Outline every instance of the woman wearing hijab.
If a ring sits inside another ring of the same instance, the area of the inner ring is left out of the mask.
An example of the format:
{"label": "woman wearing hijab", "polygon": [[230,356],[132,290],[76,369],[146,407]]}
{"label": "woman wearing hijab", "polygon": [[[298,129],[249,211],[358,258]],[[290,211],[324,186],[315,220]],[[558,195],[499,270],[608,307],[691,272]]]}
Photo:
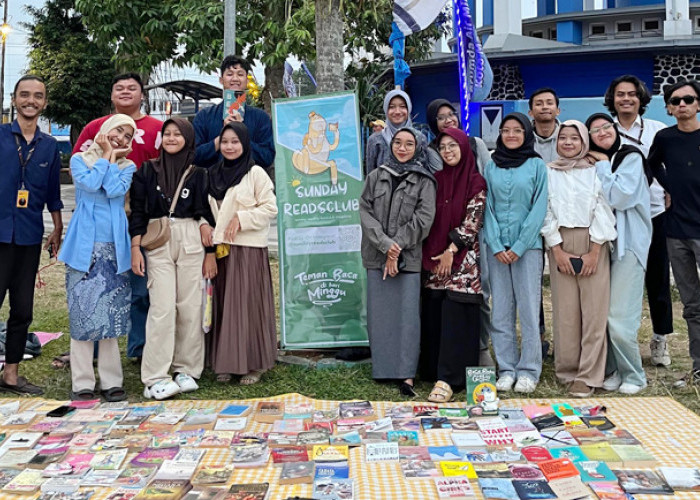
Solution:
{"label": "woman wearing hijab", "polygon": [[[499,391],[510,391],[514,384],[516,392],[529,393],[535,390],[541,372],[542,356],[539,329],[539,313],[541,292],[542,254],[542,239],[540,234],[547,207],[547,184],[546,165],[534,149],[534,134],[529,119],[521,113],[511,113],[503,120],[495,151],[483,174],[488,185],[484,230],[492,299],[492,342],[500,375],[496,384]],[[521,332],[521,347],[519,350],[516,329],[516,315],[520,318]]]}
{"label": "woman wearing hijab", "polygon": [[391,144],[391,153],[387,161],[368,175],[360,200],[362,236],[361,250],[363,263],[368,275],[367,319],[372,361],[372,378],[398,380],[401,394],[415,398],[414,383],[420,348],[420,277],[423,240],[427,237],[435,212],[435,179],[420,160],[422,151],[419,132],[409,128],[403,128],[396,132]]}
{"label": "woman wearing hijab", "polygon": [[612,299],[608,315],[608,352],[603,389],[610,391],[618,390],[624,394],[635,394],[647,386],[637,339],[641,319],[645,270],[652,233],[650,205],[650,185],[653,179],[643,155],[635,146],[622,145],[612,119],[608,114],[599,113],[591,116],[586,121],[591,141],[589,156],[596,161],[595,165],[597,174],[602,184],[604,195],[615,213],[618,237],[613,249],[610,276]]}
{"label": "woman wearing hijab", "polygon": [[265,171],[253,162],[248,131],[244,123],[232,122],[224,127],[220,135],[220,149],[223,159],[209,170],[209,199],[216,221],[213,241],[225,243],[228,254],[218,260],[218,271],[215,283],[216,311],[213,330],[208,339],[208,363],[216,374],[218,382],[229,382],[232,374],[244,375],[239,382],[244,386],[257,383],[264,372],[274,366],[277,350],[277,343],[273,291],[267,250],[270,221],[277,213],[273,184]]}
{"label": "woman wearing hijab", "polygon": [[109,401],[123,401],[126,397],[117,338],[128,333],[131,327],[130,319],[131,286],[128,274],[131,258],[127,218],[124,209],[125,196],[129,189],[136,168],[133,162],[127,159],[136,125],[129,116],[117,113],[104,122],[87,152],[75,154],[70,162],[76,197],[76,207],[67,231],[65,241],[59,255],[60,260],[66,263],[66,286],[71,338],[70,348],[72,388],[71,399],[95,399],[95,377],[92,361],[95,340],[99,343],[98,366],[102,394]]}
{"label": "woman wearing hijab", "polygon": [[[146,324],[146,341],[142,361],[141,372],[145,398],[165,399],[181,392],[190,392],[199,388],[195,380],[200,377],[204,362],[204,344],[201,315],[202,277],[211,278],[216,275],[216,263],[211,233],[214,223],[207,197],[208,187],[206,170],[192,166],[195,150],[195,131],[188,120],[173,117],[164,123],[162,131],[162,148],[159,158],[146,162],[134,176],[131,195],[130,233],[132,237],[132,271],[142,277],[147,263],[150,306]],[[146,262],[138,248],[151,220],[169,215],[170,237],[161,247],[146,251]],[[171,203],[177,195],[177,200],[173,213],[169,214]],[[178,186],[184,176],[182,188],[177,194]],[[174,379],[169,373],[172,367]]]}
{"label": "woman wearing hijab", "polygon": [[467,135],[459,129],[449,127],[437,137],[439,150],[443,160],[443,169],[435,174],[437,185],[435,217],[427,239],[423,243],[422,265],[426,275],[421,296],[421,377],[436,382],[427,400],[437,403],[450,402],[455,389],[465,386],[465,368],[479,363],[480,321],[480,306],[483,300],[479,267],[480,256],[479,233],[482,225],[486,194],[486,182],[478,171]]}
{"label": "woman wearing hijab", "polygon": [[548,165],[548,186],[549,202],[542,232],[546,245],[549,249],[556,376],[572,396],[584,398],[593,394],[595,388],[602,386],[605,372],[607,312],[610,300],[610,284],[608,243],[616,238],[615,219],[589,157],[588,129],[580,121],[570,120],[560,125],[557,138],[558,159]]}

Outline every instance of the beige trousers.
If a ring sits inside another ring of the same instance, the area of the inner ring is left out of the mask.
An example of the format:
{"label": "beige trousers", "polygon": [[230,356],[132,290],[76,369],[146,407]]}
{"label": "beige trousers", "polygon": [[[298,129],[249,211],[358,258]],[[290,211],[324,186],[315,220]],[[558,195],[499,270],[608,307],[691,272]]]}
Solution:
{"label": "beige trousers", "polygon": [[171,223],[171,235],[169,241],[161,247],[146,253],[150,304],[146,325],[146,341],[143,353],[141,372],[142,382],[148,387],[161,380],[171,379],[170,370],[197,378],[201,376],[204,363],[204,341],[201,323],[202,273],[204,254],[198,222],[192,219],[173,219]]}
{"label": "beige trousers", "polygon": [[[549,254],[552,301],[555,372],[559,381],[564,384],[580,380],[590,387],[601,387],[604,378],[607,347],[606,329],[610,295],[610,261],[608,245],[603,245],[600,252],[596,271],[592,276],[584,277],[561,274],[557,268],[555,259],[550,249]],[[589,228],[559,228],[563,240],[562,247],[564,251],[578,256],[587,253],[589,249]]]}
{"label": "beige trousers", "polygon": [[[85,390],[95,391],[96,381],[93,365],[94,349],[95,341],[79,341],[71,338],[70,345],[70,359],[72,386],[74,392]],[[123,386],[123,378],[120,353],[117,338],[98,340],[98,359],[97,368],[100,379],[100,385],[102,390]]]}

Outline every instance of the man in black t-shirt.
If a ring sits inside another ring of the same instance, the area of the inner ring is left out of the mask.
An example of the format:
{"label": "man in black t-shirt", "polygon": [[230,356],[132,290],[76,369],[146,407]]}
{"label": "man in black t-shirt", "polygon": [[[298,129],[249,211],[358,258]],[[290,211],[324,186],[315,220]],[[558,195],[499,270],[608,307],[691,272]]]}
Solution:
{"label": "man in black t-shirt", "polygon": [[667,220],[667,246],[674,276],[684,307],[683,315],[688,325],[689,349],[693,365],[690,375],[678,385],[689,383],[700,384],[700,280],[697,267],[700,262],[700,121],[697,116],[700,111],[700,84],[696,81],[682,81],[667,87],[663,93],[668,113],[676,119],[677,125],[658,131],[650,149],[649,162],[655,177],[670,196]]}

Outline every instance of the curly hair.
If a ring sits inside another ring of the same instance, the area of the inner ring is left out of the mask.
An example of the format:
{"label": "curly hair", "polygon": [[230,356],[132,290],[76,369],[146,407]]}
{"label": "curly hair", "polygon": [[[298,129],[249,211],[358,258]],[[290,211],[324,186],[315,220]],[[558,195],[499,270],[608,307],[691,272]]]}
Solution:
{"label": "curly hair", "polygon": [[607,90],[604,97],[604,104],[609,111],[613,116],[617,116],[614,104],[614,100],[616,88],[620,83],[630,83],[635,86],[637,97],[639,98],[640,104],[639,114],[640,116],[644,114],[648,105],[651,101],[651,95],[644,82],[634,75],[627,74],[619,77],[613,80]]}

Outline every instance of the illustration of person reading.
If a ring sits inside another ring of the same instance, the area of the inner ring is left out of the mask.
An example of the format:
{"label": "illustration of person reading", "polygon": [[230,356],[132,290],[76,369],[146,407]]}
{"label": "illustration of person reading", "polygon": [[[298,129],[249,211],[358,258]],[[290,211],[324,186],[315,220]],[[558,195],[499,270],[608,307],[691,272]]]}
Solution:
{"label": "illustration of person reading", "polygon": [[[301,149],[294,152],[292,158],[292,162],[295,168],[304,174],[315,175],[330,170],[331,181],[332,185],[336,185],[338,180],[338,172],[335,160],[329,160],[330,152],[336,149],[339,146],[340,136],[338,128],[338,123],[327,123],[324,117],[313,111],[309,113],[309,123],[308,132],[304,135]],[[333,132],[334,138],[332,143],[329,142],[326,135],[327,130]]]}

